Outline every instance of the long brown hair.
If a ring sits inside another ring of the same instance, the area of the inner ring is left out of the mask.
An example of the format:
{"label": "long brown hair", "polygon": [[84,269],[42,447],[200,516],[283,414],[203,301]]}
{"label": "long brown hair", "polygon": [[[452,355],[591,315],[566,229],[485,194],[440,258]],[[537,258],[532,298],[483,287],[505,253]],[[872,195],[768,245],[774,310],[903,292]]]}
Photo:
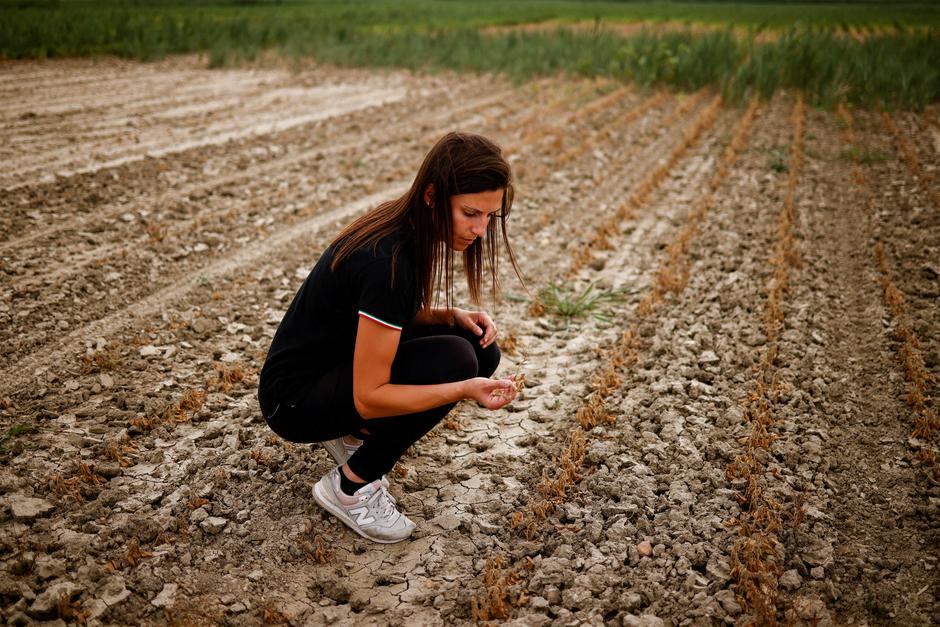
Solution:
{"label": "long brown hair", "polygon": [[[493,301],[497,299],[499,284],[497,231],[501,236],[509,259],[517,276],[523,280],[508,238],[506,220],[510,213],[513,197],[511,168],[498,145],[483,136],[469,133],[451,132],[442,137],[427,154],[409,190],[402,197],[381,204],[346,226],[333,242],[335,249],[331,267],[334,271],[346,256],[363,246],[376,245],[379,240],[401,228],[406,229],[415,246],[416,268],[416,293],[419,309],[426,310],[443,295],[445,306],[449,308],[453,301],[453,255],[449,244],[454,240],[450,196],[459,195],[504,189],[498,219],[489,221],[485,237],[476,239],[462,254],[471,300],[478,305],[481,299],[481,286],[485,270],[489,270]],[[432,202],[425,203],[425,192],[430,186],[433,190]],[[393,261],[400,251],[400,243],[393,253]],[[439,297],[433,299],[436,289]]]}

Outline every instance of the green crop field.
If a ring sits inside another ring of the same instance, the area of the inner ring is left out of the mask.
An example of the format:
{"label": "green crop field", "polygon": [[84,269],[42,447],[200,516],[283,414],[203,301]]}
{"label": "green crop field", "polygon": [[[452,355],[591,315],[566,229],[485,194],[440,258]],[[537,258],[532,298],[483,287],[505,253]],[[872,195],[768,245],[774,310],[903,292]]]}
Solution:
{"label": "green crop field", "polygon": [[[785,88],[803,89],[812,102],[826,107],[843,101],[863,106],[922,108],[940,97],[940,6],[896,3],[806,4],[774,3],[670,3],[422,0],[345,2],[327,1],[188,2],[38,1],[0,2],[0,58],[40,58],[110,54],[147,60],[178,53],[204,52],[213,66],[249,61],[264,51],[342,65],[402,67],[425,70],[446,69],[504,73],[518,80],[560,72],[691,89],[713,84],[735,101]],[[622,27],[636,25],[627,33]]]}

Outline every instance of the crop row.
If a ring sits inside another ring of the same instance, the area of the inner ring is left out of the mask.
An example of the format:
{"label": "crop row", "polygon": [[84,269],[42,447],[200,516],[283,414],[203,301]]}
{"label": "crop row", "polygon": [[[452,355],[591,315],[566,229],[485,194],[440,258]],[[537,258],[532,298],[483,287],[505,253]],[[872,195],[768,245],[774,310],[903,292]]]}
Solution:
{"label": "crop row", "polygon": [[[263,195],[260,189],[251,190],[247,199],[234,201],[223,194],[201,203],[198,212],[168,210],[165,204],[147,222],[114,227],[115,232],[108,240],[128,230],[138,232],[135,238],[129,233],[118,241],[107,243],[96,239],[90,249],[87,241],[79,248],[70,250],[68,263],[51,266],[46,273],[30,273],[11,285],[25,290],[53,280],[59,289],[66,289],[80,277],[83,286],[88,286],[89,277],[106,276],[108,272],[120,271],[125,280],[136,274],[146,275],[153,264],[153,253],[168,255],[185,254],[185,258],[174,263],[178,267],[193,266],[221,253],[223,248],[204,246],[190,250],[203,236],[213,238],[213,233],[226,232],[229,241],[265,233],[301,218],[325,212],[327,203],[318,201],[322,193],[309,193],[310,184],[322,189],[322,181],[342,180],[342,164],[332,160],[323,160],[316,164],[317,172],[313,177],[304,177],[302,185],[278,184],[278,180],[265,179]],[[329,199],[329,204],[335,204],[352,194],[373,192],[376,185],[401,175],[402,159],[379,159],[375,178],[336,191]],[[85,302],[94,301],[95,295],[83,287],[76,296]],[[70,324],[78,316],[88,315],[90,309],[75,310],[70,306]],[[17,310],[21,321],[25,322],[30,314],[30,308],[21,305]],[[395,147],[394,136],[385,144],[385,152]],[[259,223],[263,216],[282,214],[276,221],[270,217]],[[143,288],[147,286],[147,280],[131,284]],[[64,303],[53,305],[53,310],[59,309]],[[307,159],[314,159],[314,155],[308,152]]]}
{"label": "crop row", "polygon": [[[535,494],[522,508],[511,515],[509,523],[515,531],[530,540],[543,531],[547,517],[584,476],[584,458],[586,447],[596,426],[614,423],[617,418],[606,409],[606,400],[621,386],[623,370],[635,363],[639,323],[653,315],[655,305],[651,308],[638,306],[628,318],[634,321],[630,328],[622,332],[616,342],[604,350],[604,360],[589,385],[590,392],[574,413],[576,425],[570,428],[562,449],[549,468],[544,469]],[[507,619],[513,607],[525,603],[524,584],[533,567],[528,557],[511,564],[507,555],[498,554],[488,560],[484,577],[484,591],[473,600],[472,610],[475,620]],[[744,150],[749,132],[756,113],[756,104],[752,104],[736,123],[731,139],[721,158],[719,167],[709,181],[706,197],[689,219],[698,221],[710,205],[713,191],[717,189],[740,152]],[[687,250],[691,237],[684,231],[676,238],[685,240],[681,250]],[[706,110],[698,120],[714,119],[714,113]],[[673,258],[665,263],[676,263]]]}
{"label": "crop row", "polygon": [[924,191],[931,199],[936,209],[940,212],[940,193],[931,185],[935,178],[933,172],[927,172],[921,164],[916,151],[912,148],[895,122],[889,114],[883,111],[881,117],[884,126],[894,138],[899,152],[908,168]]}
{"label": "crop row", "polygon": [[[878,243],[874,250],[874,260],[877,267],[884,301],[891,315],[894,336],[898,344],[896,358],[904,377],[906,389],[904,399],[912,413],[913,429],[911,435],[915,440],[918,458],[932,470],[936,479],[940,480],[940,467],[937,463],[937,450],[934,440],[940,428],[940,420],[931,391],[937,387],[937,379],[926,369],[921,347],[921,342],[907,318],[908,306],[907,299],[894,283],[887,252],[883,243]],[[883,115],[883,122],[894,136],[901,154],[913,174],[923,180],[922,171],[916,157],[889,116]],[[870,208],[872,204],[872,187],[856,157],[853,161],[853,175],[863,192],[865,205]],[[848,109],[841,107],[839,113],[844,124],[843,139],[851,148],[858,145],[854,129],[854,120]]]}
{"label": "crop row", "polygon": [[731,574],[737,585],[737,596],[758,624],[776,625],[779,577],[782,572],[781,560],[785,552],[778,538],[783,522],[780,502],[770,494],[769,479],[774,473],[768,462],[766,454],[774,440],[774,407],[780,392],[786,384],[778,378],[775,367],[779,349],[778,342],[785,318],[784,308],[791,277],[789,270],[799,262],[793,238],[795,220],[794,197],[802,168],[805,109],[802,97],[798,97],[791,114],[792,139],[784,201],[777,218],[774,249],[769,260],[772,270],[761,319],[766,341],[755,370],[753,388],[744,403],[744,415],[748,425],[748,433],[743,445],[743,450],[726,469],[727,478],[738,486],[738,500],[741,506],[741,514],[733,521],[739,532],[731,553]]}

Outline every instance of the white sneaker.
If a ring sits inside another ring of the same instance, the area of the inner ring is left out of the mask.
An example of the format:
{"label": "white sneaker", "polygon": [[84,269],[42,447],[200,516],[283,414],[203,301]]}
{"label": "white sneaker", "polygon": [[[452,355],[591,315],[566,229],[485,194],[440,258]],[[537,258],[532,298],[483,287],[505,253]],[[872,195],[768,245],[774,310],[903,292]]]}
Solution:
{"label": "white sneaker", "polygon": [[337,467],[321,478],[313,487],[313,495],[316,501],[359,535],[379,543],[393,543],[408,539],[415,528],[415,524],[397,509],[394,501],[381,481],[377,480],[362,487],[352,496],[347,496],[340,488],[339,468]]}
{"label": "white sneaker", "polygon": [[351,456],[355,453],[362,444],[360,439],[357,444],[350,445],[346,442],[344,437],[340,437],[335,439],[320,442],[337,463],[340,466],[346,463]]}
{"label": "white sneaker", "polygon": [[[340,467],[362,446],[362,440],[357,440],[359,444],[347,444],[344,437],[334,439],[320,442],[337,463]],[[384,474],[380,479],[383,486],[387,489],[391,485]],[[393,503],[397,502],[389,495]]]}

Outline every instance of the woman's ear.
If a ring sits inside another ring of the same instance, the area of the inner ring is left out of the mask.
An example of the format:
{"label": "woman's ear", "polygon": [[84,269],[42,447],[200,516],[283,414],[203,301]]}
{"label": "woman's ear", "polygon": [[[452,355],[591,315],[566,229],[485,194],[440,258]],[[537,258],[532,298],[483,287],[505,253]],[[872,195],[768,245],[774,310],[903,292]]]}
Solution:
{"label": "woman's ear", "polygon": [[426,205],[430,207],[434,206],[433,198],[435,189],[433,184],[429,184],[426,188],[424,192],[423,198]]}

